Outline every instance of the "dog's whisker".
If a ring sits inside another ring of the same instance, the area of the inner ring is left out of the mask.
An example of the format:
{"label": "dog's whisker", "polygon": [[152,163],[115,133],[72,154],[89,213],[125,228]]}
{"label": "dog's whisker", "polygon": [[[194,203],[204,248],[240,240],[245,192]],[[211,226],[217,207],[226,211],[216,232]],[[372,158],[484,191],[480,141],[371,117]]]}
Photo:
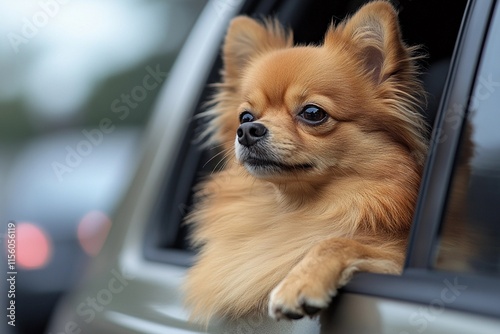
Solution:
{"label": "dog's whisker", "polygon": [[209,159],[204,163],[203,168],[204,168],[211,162],[216,158],[222,154],[226,153],[225,151],[221,151],[215,154]]}
{"label": "dog's whisker", "polygon": [[[212,174],[217,171],[217,168],[221,165],[222,167],[220,170],[226,169],[225,168],[229,162],[229,161],[231,157],[232,152],[225,152],[224,156],[222,158],[214,167],[212,171]],[[223,150],[222,152],[224,152]],[[220,164],[222,163],[222,165]]]}

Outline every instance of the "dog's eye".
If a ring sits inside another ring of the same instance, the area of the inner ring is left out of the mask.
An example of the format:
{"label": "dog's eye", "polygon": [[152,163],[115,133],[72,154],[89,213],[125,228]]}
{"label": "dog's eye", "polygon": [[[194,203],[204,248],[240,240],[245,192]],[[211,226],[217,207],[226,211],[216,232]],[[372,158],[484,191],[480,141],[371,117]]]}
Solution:
{"label": "dog's eye", "polygon": [[320,124],[326,120],[327,118],[327,113],[322,109],[316,106],[312,105],[306,105],[299,114],[299,115],[305,122],[310,124],[312,125],[316,125]]}
{"label": "dog's eye", "polygon": [[249,112],[248,111],[244,111],[244,112],[240,114],[240,124],[241,124],[248,122],[253,122],[254,120],[254,116]]}

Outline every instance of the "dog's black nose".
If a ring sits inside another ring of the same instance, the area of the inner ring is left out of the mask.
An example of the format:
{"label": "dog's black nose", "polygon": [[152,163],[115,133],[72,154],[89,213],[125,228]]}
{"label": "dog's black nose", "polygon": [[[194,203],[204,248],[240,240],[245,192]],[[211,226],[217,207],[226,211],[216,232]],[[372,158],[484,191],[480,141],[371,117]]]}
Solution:
{"label": "dog's black nose", "polygon": [[240,125],[237,131],[238,141],[240,144],[248,147],[254,145],[257,141],[261,139],[265,136],[267,132],[267,128],[262,124],[255,122],[247,122]]}

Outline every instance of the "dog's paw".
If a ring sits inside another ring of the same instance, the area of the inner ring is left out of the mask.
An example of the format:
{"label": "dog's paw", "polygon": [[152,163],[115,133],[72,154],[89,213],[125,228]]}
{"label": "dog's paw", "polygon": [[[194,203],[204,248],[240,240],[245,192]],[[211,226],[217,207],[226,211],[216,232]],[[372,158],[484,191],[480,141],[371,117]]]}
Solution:
{"label": "dog's paw", "polygon": [[270,317],[276,320],[284,319],[291,320],[295,320],[300,319],[306,316],[312,317],[319,313],[322,309],[326,308],[330,302],[332,297],[336,294],[336,290],[332,291],[325,288],[313,280],[305,280],[298,277],[290,277],[284,279],[277,287],[272,290],[270,297],[268,308],[268,312]]}

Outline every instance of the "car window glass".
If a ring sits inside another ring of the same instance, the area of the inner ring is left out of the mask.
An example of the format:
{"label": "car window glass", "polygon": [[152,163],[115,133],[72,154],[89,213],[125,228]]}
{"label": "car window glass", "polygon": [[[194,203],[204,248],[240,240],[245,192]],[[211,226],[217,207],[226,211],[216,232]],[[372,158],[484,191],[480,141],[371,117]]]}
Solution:
{"label": "car window glass", "polygon": [[[439,240],[436,246],[435,267],[439,269],[486,273],[500,275],[500,109],[500,43],[495,33],[490,33],[487,39],[467,114],[461,106],[453,106],[447,112],[445,120],[454,121],[458,127],[462,118],[466,113],[466,121],[463,126],[461,140],[449,192],[449,196]],[[490,28],[490,32],[500,31],[500,22],[497,8],[496,20]]]}

